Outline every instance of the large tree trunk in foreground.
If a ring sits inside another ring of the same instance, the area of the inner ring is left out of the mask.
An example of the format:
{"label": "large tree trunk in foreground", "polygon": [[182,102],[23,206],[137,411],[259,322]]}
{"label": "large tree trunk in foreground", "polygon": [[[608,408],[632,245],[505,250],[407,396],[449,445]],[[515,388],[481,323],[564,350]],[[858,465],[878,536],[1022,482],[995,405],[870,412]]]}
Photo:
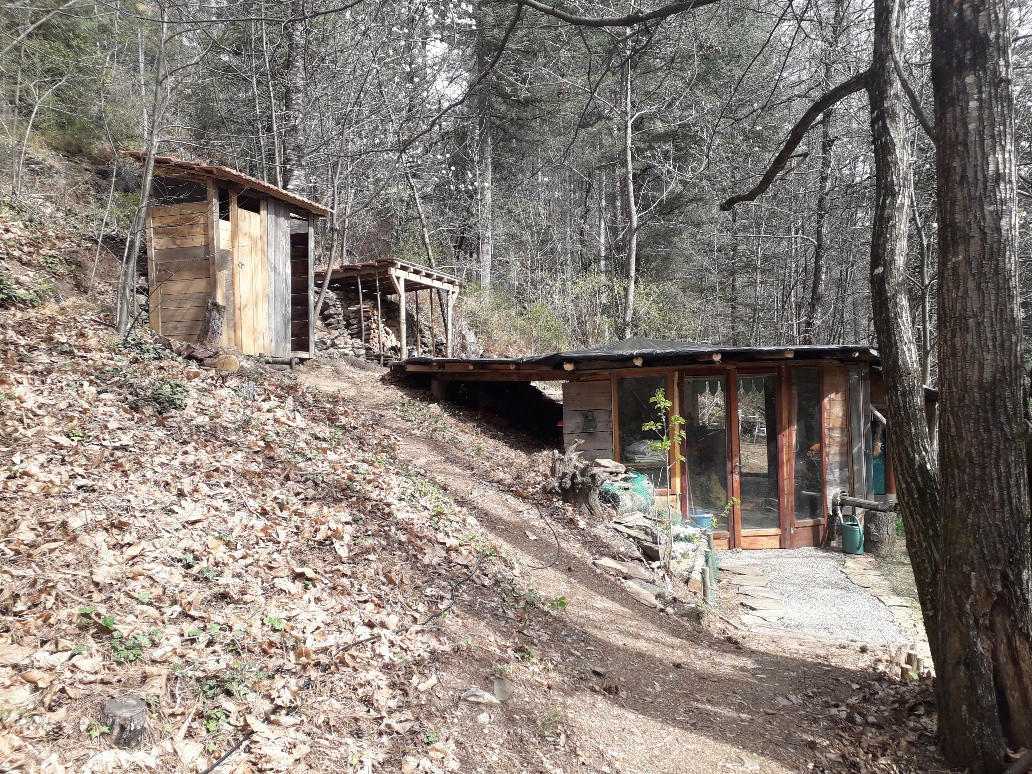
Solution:
{"label": "large tree trunk in foreground", "polygon": [[1006,0],[932,0],[932,68],[937,134],[939,273],[939,336],[941,493],[943,541],[939,615],[940,647],[936,661],[940,743],[949,761],[975,772],[996,772],[1005,768],[1006,748],[1032,747],[1032,542],[1026,457],[1025,394],[1023,382],[1016,256],[1014,128],[1010,56],[1011,34]]}
{"label": "large tree trunk in foreground", "polygon": [[909,189],[907,128],[904,116],[904,91],[892,63],[892,50],[899,50],[903,40],[904,4],[901,0],[877,0],[875,8],[875,33],[872,63],[868,78],[871,124],[876,172],[875,210],[872,228],[871,257],[871,285],[873,314],[884,374],[891,443],[887,446],[896,479],[899,509],[902,516],[929,641],[934,656],[937,642],[936,587],[939,559],[938,499],[934,451],[925,416],[922,372],[907,293],[907,248]]}

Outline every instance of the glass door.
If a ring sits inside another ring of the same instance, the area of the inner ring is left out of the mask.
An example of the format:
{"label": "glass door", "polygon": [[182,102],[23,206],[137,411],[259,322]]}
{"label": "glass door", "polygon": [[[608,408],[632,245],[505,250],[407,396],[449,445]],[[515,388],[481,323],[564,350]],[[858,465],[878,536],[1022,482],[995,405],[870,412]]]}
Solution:
{"label": "glass door", "polygon": [[737,416],[737,446],[733,459],[739,501],[735,509],[738,532],[736,543],[743,547],[779,547],[781,534],[777,395],[778,381],[775,374],[738,373],[736,382]]}
{"label": "glass door", "polygon": [[729,540],[728,505],[730,501],[728,482],[727,378],[722,375],[684,376],[681,387],[684,440],[681,449],[684,459],[682,488],[686,516],[695,526],[713,529],[715,538]]}

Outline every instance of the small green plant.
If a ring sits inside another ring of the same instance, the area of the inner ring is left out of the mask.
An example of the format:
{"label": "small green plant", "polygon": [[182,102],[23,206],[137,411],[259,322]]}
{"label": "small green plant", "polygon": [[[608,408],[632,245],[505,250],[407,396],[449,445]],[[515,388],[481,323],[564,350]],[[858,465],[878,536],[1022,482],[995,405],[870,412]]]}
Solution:
{"label": "small green plant", "polygon": [[194,554],[189,551],[185,551],[180,560],[181,564],[188,568],[192,568],[196,566],[197,560]]}
{"label": "small green plant", "polygon": [[81,645],[77,645],[72,648],[71,653],[72,656],[76,656],[81,654],[85,652],[85,646]]}
{"label": "small green plant", "polygon": [[438,742],[440,737],[437,733],[431,731],[423,734],[422,740],[424,744],[428,747]]}
{"label": "small green plant", "polygon": [[141,603],[145,604],[149,603],[151,599],[151,595],[149,593],[144,591],[137,594],[137,600]]}
{"label": "small green plant", "polygon": [[204,719],[204,728],[210,733],[216,733],[227,719],[225,712],[214,708],[209,708],[205,710]]}
{"label": "small green plant", "polygon": [[90,723],[87,729],[87,732],[91,739],[95,740],[104,734],[110,733],[110,728],[94,721]]}
{"label": "small green plant", "polygon": [[216,568],[206,565],[201,567],[199,571],[201,578],[207,581],[211,581],[218,577],[219,572]]}
{"label": "small green plant", "polygon": [[80,608],[78,612],[80,617],[80,623],[85,625],[92,621],[92,615],[97,609],[96,605],[89,605]]}
{"label": "small green plant", "polygon": [[144,648],[152,645],[151,639],[144,635],[126,638],[122,632],[115,630],[111,636],[111,645],[114,661],[120,663],[133,662],[140,658]]}
{"label": "small green plant", "polygon": [[155,406],[159,414],[163,415],[172,411],[185,409],[187,402],[187,386],[178,380],[171,380],[157,379],[149,391],[149,399]]}
{"label": "small green plant", "polygon": [[567,598],[564,596],[560,596],[554,598],[549,601],[548,605],[551,609],[559,611],[564,611],[568,604]]}
{"label": "small green plant", "polygon": [[267,616],[262,620],[265,624],[275,631],[279,632],[284,630],[286,623],[281,617]]}

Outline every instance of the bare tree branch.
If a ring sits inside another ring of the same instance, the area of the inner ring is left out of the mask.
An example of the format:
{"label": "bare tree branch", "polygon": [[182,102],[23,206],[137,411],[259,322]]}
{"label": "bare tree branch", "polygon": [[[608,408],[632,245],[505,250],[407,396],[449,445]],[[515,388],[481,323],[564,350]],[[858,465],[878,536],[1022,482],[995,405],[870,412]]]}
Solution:
{"label": "bare tree branch", "polygon": [[637,12],[615,17],[587,17],[561,10],[538,0],[517,0],[517,6],[526,6],[552,17],[576,26],[595,27],[629,27],[647,23],[651,21],[662,20],[674,15],[718,2],[720,0],[689,0],[685,2],[675,2],[647,12]]}
{"label": "bare tree branch", "polygon": [[754,200],[765,193],[794,154],[796,149],[809,129],[822,113],[846,97],[866,88],[869,71],[865,70],[835,87],[814,102],[792,128],[782,149],[772,161],[759,183],[748,192],[730,197],[719,206],[722,211],[730,211],[739,203]]}
{"label": "bare tree branch", "polygon": [[919,98],[913,89],[905,73],[896,51],[893,49],[892,54],[893,66],[900,80],[903,89],[907,96],[914,114],[933,144],[936,144],[936,133],[934,127],[924,111]]}
{"label": "bare tree branch", "polygon": [[426,135],[453,109],[465,103],[474,92],[476,88],[494,69],[498,64],[503,56],[510,38],[521,17],[523,8],[523,0],[518,0],[516,10],[512,20],[505,31],[495,54],[486,67],[464,91],[461,97],[445,106],[430,120],[424,128],[404,141],[400,147],[399,153],[403,155],[415,142]]}

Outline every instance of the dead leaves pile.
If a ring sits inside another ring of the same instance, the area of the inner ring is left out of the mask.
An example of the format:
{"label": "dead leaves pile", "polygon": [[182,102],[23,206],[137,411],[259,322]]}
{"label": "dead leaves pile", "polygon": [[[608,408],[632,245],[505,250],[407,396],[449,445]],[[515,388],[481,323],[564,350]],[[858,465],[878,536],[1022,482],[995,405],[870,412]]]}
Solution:
{"label": "dead leaves pile", "polygon": [[[0,310],[0,574],[6,627],[0,639],[0,765],[49,771],[202,770],[246,733],[249,739],[225,766],[226,771],[352,770],[413,754],[421,770],[453,769],[458,762],[447,748],[428,750],[421,742],[420,712],[435,684],[433,661],[448,645],[436,628],[422,625],[450,602],[452,584],[474,566],[473,550],[456,536],[469,528],[459,513],[446,520],[454,528],[441,530],[440,503],[434,503],[435,522],[413,486],[390,464],[397,442],[384,431],[354,432],[357,420],[342,401],[308,391],[285,374],[268,374],[252,363],[229,378],[178,359],[142,334],[121,346],[84,301],[33,310]],[[137,751],[112,750],[96,709],[104,697],[139,692],[151,706],[149,740]],[[349,642],[369,637],[370,642],[348,649]]]}

